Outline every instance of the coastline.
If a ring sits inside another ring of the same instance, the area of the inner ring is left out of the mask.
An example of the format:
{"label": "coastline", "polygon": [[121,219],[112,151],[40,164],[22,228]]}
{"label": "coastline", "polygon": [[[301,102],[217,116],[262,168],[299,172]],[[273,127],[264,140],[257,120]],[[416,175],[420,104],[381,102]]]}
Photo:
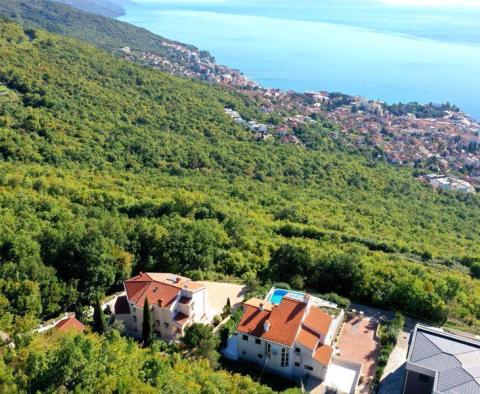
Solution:
{"label": "coastline", "polygon": [[[147,29],[157,34],[207,50],[214,55],[218,63],[240,70],[250,79],[265,87],[302,92],[309,91],[339,91],[353,96],[360,95],[391,103],[416,101],[422,103],[437,103],[449,101],[457,105],[480,120],[479,96],[475,92],[480,90],[480,81],[472,79],[475,74],[471,67],[455,59],[468,59],[471,64],[480,64],[480,48],[396,34],[364,28],[312,21],[307,22],[246,15],[224,14],[207,11],[201,7],[148,5],[127,7],[127,16],[118,19]],[[222,34],[217,40],[217,31]],[[203,11],[191,11],[199,8]]]}

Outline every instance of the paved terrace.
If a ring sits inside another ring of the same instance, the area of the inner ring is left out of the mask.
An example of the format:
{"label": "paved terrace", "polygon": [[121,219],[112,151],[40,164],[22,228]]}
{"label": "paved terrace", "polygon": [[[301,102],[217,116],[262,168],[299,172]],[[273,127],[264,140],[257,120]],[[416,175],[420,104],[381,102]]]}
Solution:
{"label": "paved terrace", "polygon": [[374,377],[377,359],[379,352],[379,339],[376,335],[376,331],[378,326],[378,320],[372,317],[348,317],[342,328],[338,342],[337,347],[340,351],[340,358],[364,364],[363,365],[360,379],[363,383],[360,390],[363,394],[368,392],[368,385]]}

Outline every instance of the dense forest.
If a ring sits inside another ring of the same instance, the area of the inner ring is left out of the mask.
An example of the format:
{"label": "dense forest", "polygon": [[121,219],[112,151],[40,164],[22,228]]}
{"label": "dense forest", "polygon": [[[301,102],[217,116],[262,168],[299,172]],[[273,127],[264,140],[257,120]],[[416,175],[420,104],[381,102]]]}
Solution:
{"label": "dense forest", "polygon": [[[0,287],[0,329],[14,335],[29,331],[39,320],[73,308],[79,301],[84,305],[118,288],[124,279],[141,270],[170,271],[200,279],[243,280],[253,289],[278,280],[317,293],[336,293],[364,303],[402,311],[434,322],[451,324],[478,332],[480,316],[480,233],[480,199],[475,195],[458,195],[434,191],[416,181],[410,169],[397,168],[375,160],[369,155],[346,151],[329,137],[334,129],[318,123],[303,130],[301,135],[308,148],[271,142],[255,142],[250,134],[224,114],[225,106],[239,111],[245,119],[262,116],[247,97],[208,85],[178,78],[120,60],[79,41],[1,20],[0,25]],[[5,353],[0,381],[28,391],[29,385],[49,391],[71,382],[68,368],[81,368],[73,361],[80,356],[85,377],[79,376],[75,388],[90,383],[88,390],[95,392],[97,384],[140,385],[147,380],[143,364],[132,364],[132,381],[119,381],[108,365],[130,363],[121,353],[127,351],[168,374],[170,364],[114,335],[110,337],[34,338]],[[235,384],[208,370],[204,382],[212,380],[226,392]],[[196,364],[179,363],[185,374],[176,377],[194,385]],[[45,386],[61,361],[65,363],[65,381],[59,380],[55,387]],[[100,364],[109,371],[111,380],[102,379]],[[148,392],[155,382],[136,392]]]}
{"label": "dense forest", "polygon": [[[0,97],[0,173],[2,222],[0,257],[3,283],[0,287],[7,300],[6,310],[16,316],[42,317],[66,308],[79,297],[88,302],[94,292],[106,292],[136,270],[174,271],[200,277],[224,275],[241,278],[254,272],[276,281],[279,271],[266,275],[276,250],[285,243],[310,250],[314,273],[345,255],[359,268],[361,280],[342,286],[341,269],[333,281],[305,284],[318,291],[335,290],[359,300],[422,314],[435,320],[450,317],[474,323],[479,314],[478,282],[471,277],[480,255],[477,227],[480,217],[478,197],[438,193],[418,183],[407,169],[399,169],[356,154],[345,152],[328,138],[329,130],[319,126],[305,132],[306,138],[317,139],[315,150],[275,143],[259,143],[222,113],[225,105],[239,110],[246,117],[256,113],[255,104],[222,89],[174,77],[124,62],[81,43],[5,22],[1,23],[0,80],[9,91]],[[400,286],[412,286],[411,297],[425,296],[425,310],[419,310],[418,300],[395,299]],[[27,302],[10,303],[16,291],[28,291]],[[29,286],[9,285],[21,279]]]}
{"label": "dense forest", "polygon": [[[150,51],[169,58],[173,54],[164,44],[173,42],[136,26],[110,18],[102,16],[102,12],[91,7],[91,2],[87,0],[77,1],[63,0],[63,4],[47,0],[1,0],[0,5],[0,14],[19,23],[28,28],[42,28],[51,32],[68,36],[82,40],[105,50],[114,51],[126,46],[139,51]],[[102,8],[109,7],[108,2],[104,2]],[[175,57],[175,62],[181,63],[181,59]],[[76,8],[69,6],[73,4]],[[206,52],[201,54],[207,56]],[[95,2],[98,8],[99,3]]]}
{"label": "dense forest", "polygon": [[[217,393],[274,394],[269,387],[254,382],[251,378],[222,371],[214,371],[206,360],[194,360],[183,357],[178,353],[166,353],[159,342],[150,348],[141,348],[134,342],[121,337],[116,331],[111,331],[102,336],[93,334],[81,335],[68,334],[38,335],[30,339],[28,343],[22,345],[21,351],[5,350],[7,363],[0,358],[0,393],[55,393],[62,392],[91,393],[145,393],[189,393],[196,394]],[[290,394],[301,392],[294,389],[289,389]]]}

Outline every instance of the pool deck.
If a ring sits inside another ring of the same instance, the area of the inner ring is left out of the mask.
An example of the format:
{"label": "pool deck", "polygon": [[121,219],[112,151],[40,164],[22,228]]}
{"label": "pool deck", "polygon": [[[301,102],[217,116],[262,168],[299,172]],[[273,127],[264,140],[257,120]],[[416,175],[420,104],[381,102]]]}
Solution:
{"label": "pool deck", "polygon": [[[300,291],[294,290],[290,290],[279,288],[272,287],[267,294],[264,299],[268,302],[272,304],[277,305],[281,302],[281,299],[288,294],[292,294],[292,298],[299,300],[304,298],[308,293]],[[325,300],[312,295],[311,296],[311,300],[314,305],[321,308],[323,307],[335,309],[338,309],[338,305],[334,303]],[[274,301],[275,293],[277,291],[282,293],[281,296],[276,296],[280,298],[278,303],[276,299]]]}

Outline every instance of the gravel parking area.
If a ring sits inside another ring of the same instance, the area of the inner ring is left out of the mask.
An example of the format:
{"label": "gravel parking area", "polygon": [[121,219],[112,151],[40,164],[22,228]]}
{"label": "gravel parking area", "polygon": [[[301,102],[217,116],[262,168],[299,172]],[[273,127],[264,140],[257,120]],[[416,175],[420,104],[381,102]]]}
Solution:
{"label": "gravel parking area", "polygon": [[207,287],[207,307],[208,309],[207,314],[209,319],[213,319],[214,315],[220,315],[229,297],[232,307],[237,307],[241,305],[243,301],[245,290],[245,286],[236,284],[227,283],[209,282],[203,281],[199,282]]}

